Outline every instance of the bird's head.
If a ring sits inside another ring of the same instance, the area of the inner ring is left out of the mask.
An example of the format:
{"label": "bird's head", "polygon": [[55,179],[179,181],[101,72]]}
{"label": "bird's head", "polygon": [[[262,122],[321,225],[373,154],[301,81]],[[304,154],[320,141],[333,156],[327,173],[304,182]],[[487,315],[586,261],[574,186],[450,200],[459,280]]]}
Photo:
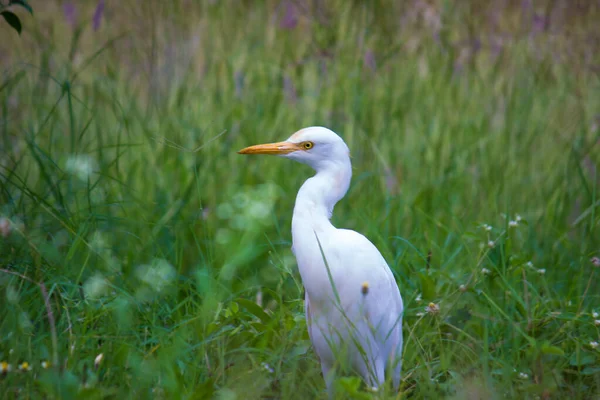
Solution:
{"label": "bird's head", "polygon": [[309,165],[318,171],[330,164],[345,163],[349,163],[349,150],[342,138],[332,131],[324,127],[309,127],[300,130],[295,133],[286,140],[282,142],[263,144],[248,147],[243,149],[238,152],[240,154],[261,154],[276,155],[294,160]]}

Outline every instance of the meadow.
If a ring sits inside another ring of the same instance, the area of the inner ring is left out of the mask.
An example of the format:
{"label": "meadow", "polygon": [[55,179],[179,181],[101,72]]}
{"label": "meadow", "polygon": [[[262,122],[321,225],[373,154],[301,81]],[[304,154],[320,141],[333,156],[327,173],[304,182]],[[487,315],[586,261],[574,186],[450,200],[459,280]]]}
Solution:
{"label": "meadow", "polygon": [[339,398],[438,399],[591,399],[600,398],[600,175],[600,4],[596,1],[351,1],[47,1],[30,3],[35,14],[16,8],[24,28],[20,36],[0,19],[0,399],[326,399],[325,385],[305,327],[302,283],[291,251],[290,223],[296,192],[312,172],[308,167],[273,157],[244,157],[235,152],[252,144],[283,140],[304,126],[325,125],[340,134],[351,149],[354,177],[349,193],[334,209],[333,224],[364,233],[380,250],[394,272],[405,302],[403,372],[401,392],[370,393],[355,376],[341,377],[336,383]]}

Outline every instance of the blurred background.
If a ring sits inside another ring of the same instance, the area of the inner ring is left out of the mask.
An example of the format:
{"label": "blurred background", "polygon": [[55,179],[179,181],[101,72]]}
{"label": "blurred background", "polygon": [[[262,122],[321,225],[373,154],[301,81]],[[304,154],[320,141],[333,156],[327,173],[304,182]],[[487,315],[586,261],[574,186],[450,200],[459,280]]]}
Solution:
{"label": "blurred background", "polygon": [[[401,1],[86,1],[29,1],[7,7],[23,24],[20,36],[6,20],[0,20],[0,288],[0,363],[0,387],[8,398],[102,398],[120,395],[159,398],[326,398],[318,363],[309,345],[303,314],[302,287],[291,250],[291,214],[297,190],[311,172],[307,167],[275,158],[237,156],[240,147],[284,139],[304,126],[325,125],[341,135],[351,148],[354,176],[350,192],[335,208],[333,224],[365,233],[383,253],[398,280],[406,303],[404,377],[401,397],[422,398],[593,398],[600,393],[600,308],[598,214],[600,107],[600,2],[591,0]],[[343,398],[371,398],[354,377],[338,382]]]}

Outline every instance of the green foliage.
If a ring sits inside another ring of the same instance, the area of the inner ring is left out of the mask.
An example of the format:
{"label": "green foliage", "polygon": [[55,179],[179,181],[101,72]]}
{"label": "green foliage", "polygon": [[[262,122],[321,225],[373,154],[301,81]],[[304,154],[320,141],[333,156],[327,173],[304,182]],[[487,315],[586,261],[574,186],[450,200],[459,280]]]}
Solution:
{"label": "green foliage", "polygon": [[[41,2],[29,34],[9,43],[0,40],[3,73],[0,84],[0,364],[1,398],[276,398],[293,399],[326,398],[323,379],[306,331],[301,282],[291,250],[290,220],[296,191],[312,171],[284,159],[240,157],[235,152],[246,145],[284,139],[302,126],[325,125],[342,135],[351,149],[355,177],[348,195],[335,208],[333,224],[365,233],[383,253],[397,277],[405,301],[403,379],[400,396],[387,387],[375,395],[354,376],[341,377],[335,385],[340,398],[596,398],[600,393],[600,275],[598,192],[600,82],[597,71],[599,53],[591,40],[600,10],[545,7],[540,9],[504,2],[459,2],[318,2],[250,3],[228,2],[120,2],[118,7],[107,1],[102,25],[89,23],[101,7],[79,1],[67,24],[62,2]],[[11,13],[19,6],[32,12],[25,1],[12,1]]]}

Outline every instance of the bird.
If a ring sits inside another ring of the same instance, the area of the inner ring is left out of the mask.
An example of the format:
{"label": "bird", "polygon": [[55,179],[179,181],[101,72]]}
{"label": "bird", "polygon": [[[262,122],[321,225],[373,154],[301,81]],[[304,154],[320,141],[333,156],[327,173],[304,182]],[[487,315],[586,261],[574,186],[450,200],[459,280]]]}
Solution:
{"label": "bird", "polygon": [[401,372],[403,300],[393,274],[384,258],[373,243],[357,231],[335,228],[330,221],[335,204],[346,195],[351,182],[352,170],[349,148],[341,137],[331,130],[320,126],[311,126],[298,131],[282,142],[255,145],[241,149],[237,153],[247,155],[260,154],[275,155],[309,165],[317,172],[303,183],[297,195],[291,222],[292,246],[305,292],[305,313],[309,337],[320,362],[327,390],[332,395],[337,373],[346,370],[358,374],[371,389],[379,390],[390,375],[395,389],[399,388]]}

